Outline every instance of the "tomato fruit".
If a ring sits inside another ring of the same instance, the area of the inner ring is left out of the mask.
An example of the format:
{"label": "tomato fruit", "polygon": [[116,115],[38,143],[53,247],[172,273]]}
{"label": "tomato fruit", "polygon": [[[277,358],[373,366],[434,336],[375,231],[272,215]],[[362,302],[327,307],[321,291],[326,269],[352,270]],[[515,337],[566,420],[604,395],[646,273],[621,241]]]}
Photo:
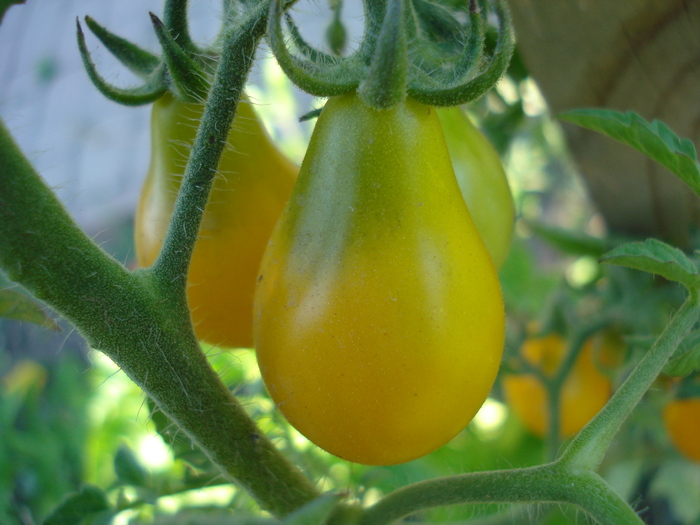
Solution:
{"label": "tomato fruit", "polygon": [[438,115],[443,128],[454,171],[461,191],[475,225],[487,248],[496,268],[500,268],[508,255],[514,224],[515,211],[512,195],[504,170],[497,152],[488,140],[459,107],[438,108]]}
{"label": "tomato fruit", "polygon": [[[227,347],[252,347],[252,312],[255,283],[265,246],[290,194],[298,169],[276,149],[250,104],[242,100],[228,137],[229,145],[222,155],[215,180],[203,218],[189,269],[187,295],[197,338],[212,344]],[[171,217],[184,170],[204,106],[180,101],[168,93],[154,103],[152,114],[152,150],[150,166],[138,207],[135,224],[136,255],[140,266],[149,266],[157,257]]]}
{"label": "tomato fruit", "polygon": [[[604,338],[592,337],[586,341],[562,387],[559,403],[560,425],[560,436],[569,438],[583,428],[589,420],[593,418],[607,402],[611,394],[611,380],[601,372],[596,361],[595,344],[606,344]],[[549,404],[547,391],[543,384],[532,374],[508,375],[503,376],[503,386],[506,403],[523,423],[529,431],[541,438],[548,434],[549,413]],[[542,371],[545,376],[552,376],[557,370],[566,352],[566,342],[560,334],[552,333],[545,336],[527,339],[522,346],[522,355],[525,360]],[[608,360],[614,349],[604,349],[600,352],[602,360]]]}
{"label": "tomato fruit", "polygon": [[663,416],[664,423],[670,439],[677,450],[693,461],[700,462],[700,397],[676,399],[670,402],[664,407]]}
{"label": "tomato fruit", "polygon": [[372,110],[355,93],[330,98],[318,121],[291,198],[270,240],[262,264],[255,301],[255,340],[259,366],[269,393],[287,420],[315,444],[339,457],[359,463],[378,465],[397,464],[423,456],[446,443],[466,426],[482,404],[492,386],[500,362],[504,336],[504,307],[495,268],[472,222],[456,181],[436,110],[409,99],[387,110]]}

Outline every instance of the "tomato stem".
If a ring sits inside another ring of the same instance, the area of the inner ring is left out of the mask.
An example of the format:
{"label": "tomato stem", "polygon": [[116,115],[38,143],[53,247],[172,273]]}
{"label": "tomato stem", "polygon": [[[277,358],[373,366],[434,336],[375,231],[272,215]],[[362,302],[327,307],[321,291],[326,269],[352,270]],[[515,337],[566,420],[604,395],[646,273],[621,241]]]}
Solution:
{"label": "tomato stem", "polygon": [[173,299],[181,303],[185,301],[186,277],[202,217],[217,170],[220,157],[227,144],[228,134],[255,55],[255,50],[265,30],[269,2],[261,2],[242,22],[230,28],[224,38],[223,49],[193,146],[175,206],[171,222],[160,253],[150,270],[156,280],[164,290],[170,291]]}
{"label": "tomato stem", "polygon": [[386,109],[400,102],[405,99],[408,74],[408,54],[406,38],[405,17],[406,9],[404,5],[404,0],[389,0],[386,9],[381,29],[374,52],[368,75],[361,84],[358,93],[364,102],[377,109]]}
{"label": "tomato stem", "polygon": [[642,398],[659,374],[675,350],[692,329],[700,317],[700,299],[698,290],[690,290],[689,296],[651,348],[640,361],[632,372],[606,405],[579,433],[572,441],[559,460],[561,463],[577,469],[595,469],[599,465],[613,438],[622,424]]}
{"label": "tomato stem", "polygon": [[561,442],[561,395],[564,385],[585,345],[586,341],[594,334],[604,328],[610,322],[604,319],[595,319],[572,333],[566,354],[562,362],[553,377],[542,376],[547,391],[549,420],[547,432],[547,454],[549,461],[554,460],[557,456]]}
{"label": "tomato stem", "polygon": [[601,524],[639,525],[644,523],[629,505],[613,491],[602,478],[595,473],[587,471],[574,471],[557,463],[550,463],[545,465],[528,468],[487,472],[478,472],[414,483],[392,492],[372,507],[368,508],[360,520],[360,525],[386,525],[402,517],[418,511],[436,507],[470,503],[519,503],[537,502],[570,503],[578,506]]}
{"label": "tomato stem", "polygon": [[210,366],[193,335],[185,295],[187,268],[218,161],[257,44],[265,29],[268,3],[264,1],[253,9],[244,23],[230,29],[211,96],[161,256],[154,268],[131,272],[101,250],[75,223],[59,200],[28,161],[0,121],[0,269],[76,326],[92,347],[102,351],[154,400],[158,407],[196,443],[229,480],[237,480],[264,508],[276,516],[286,515],[319,495],[313,484],[272,445]]}

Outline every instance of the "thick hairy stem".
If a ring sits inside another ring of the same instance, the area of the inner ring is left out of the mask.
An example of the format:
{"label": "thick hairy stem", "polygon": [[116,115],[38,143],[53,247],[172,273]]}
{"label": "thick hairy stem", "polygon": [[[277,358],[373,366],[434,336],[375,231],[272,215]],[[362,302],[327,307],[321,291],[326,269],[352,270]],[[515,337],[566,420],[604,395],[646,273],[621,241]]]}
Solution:
{"label": "thick hairy stem", "polygon": [[367,509],[360,521],[360,525],[387,525],[404,516],[421,510],[442,506],[472,503],[493,503],[538,502],[569,503],[579,506],[591,517],[601,524],[639,525],[643,523],[632,509],[594,472],[573,472],[554,463],[531,468],[502,471],[473,473],[421,482],[404,487],[389,494],[374,506]]}
{"label": "thick hairy stem", "polygon": [[[107,355],[156,402],[159,408],[177,424],[220,467],[227,478],[237,481],[250,492],[262,507],[279,516],[287,514],[315,497],[317,493],[312,484],[272,446],[271,442],[262,434],[211,368],[196,341],[190,325],[184,290],[186,268],[198,230],[187,221],[196,219],[196,210],[188,214],[187,205],[204,208],[208,191],[203,175],[197,180],[198,169],[212,176],[217,160],[202,160],[203,155],[193,157],[195,178],[191,177],[176,214],[176,223],[184,232],[171,232],[166,260],[161,262],[160,273],[143,270],[132,273],[106,254],[78,228],[58,199],[25,158],[4,126],[0,122],[0,266],[8,275],[75,325],[91,345]],[[238,97],[228,102],[232,117]],[[208,142],[205,130],[204,139],[200,136],[197,143]],[[229,60],[228,67],[235,67],[236,60]]]}

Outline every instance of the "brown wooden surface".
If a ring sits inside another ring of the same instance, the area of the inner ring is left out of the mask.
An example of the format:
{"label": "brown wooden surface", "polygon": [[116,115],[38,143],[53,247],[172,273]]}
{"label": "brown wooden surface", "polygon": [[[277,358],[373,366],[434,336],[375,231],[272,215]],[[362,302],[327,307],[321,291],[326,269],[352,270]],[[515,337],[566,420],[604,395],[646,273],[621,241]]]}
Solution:
{"label": "brown wooden surface", "polygon": [[[510,0],[521,54],[554,112],[581,107],[604,107],[623,111],[634,110],[647,119],[663,119],[679,136],[690,138],[697,145],[700,138],[700,0]],[[592,197],[612,230],[645,236],[654,235],[685,245],[690,228],[700,225],[700,201],[674,176],[629,148],[595,134],[567,124],[565,130]]]}

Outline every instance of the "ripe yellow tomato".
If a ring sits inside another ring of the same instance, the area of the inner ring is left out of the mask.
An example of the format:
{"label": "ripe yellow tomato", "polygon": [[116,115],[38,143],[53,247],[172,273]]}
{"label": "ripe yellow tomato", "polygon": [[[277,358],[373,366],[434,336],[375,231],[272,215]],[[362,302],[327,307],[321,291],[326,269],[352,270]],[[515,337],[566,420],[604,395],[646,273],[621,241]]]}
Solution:
{"label": "ripe yellow tomato", "polygon": [[499,367],[504,336],[504,309],[496,271],[470,217],[456,181],[436,110],[409,99],[387,110],[370,109],[355,93],[331,98],[319,118],[290,201],[271,238],[261,268],[255,302],[255,339],[259,366],[268,391],[287,420],[315,444],[345,460],[374,465],[399,464],[422,456],[445,444],[466,426],[486,398]]}
{"label": "ripe yellow tomato", "polygon": [[664,408],[663,415],[664,424],[671,441],[678,451],[693,461],[700,462],[700,398],[696,397],[690,398],[676,399],[667,404]]}
{"label": "ripe yellow tomato", "polygon": [[[582,429],[589,420],[593,418],[607,402],[611,394],[611,380],[600,371],[596,362],[595,345],[601,342],[603,338],[591,337],[584,345],[561,390],[559,410],[560,418],[560,436],[570,437]],[[506,402],[516,415],[532,433],[540,437],[547,436],[549,419],[549,404],[547,390],[536,377],[530,374],[515,375],[509,374],[503,377],[503,386]],[[525,341],[522,348],[522,355],[529,363],[542,371],[545,376],[551,376],[556,372],[566,352],[566,341],[558,334],[552,333],[542,337],[532,338]],[[605,360],[609,359],[612,351],[603,351],[601,357]]]}
{"label": "ripe yellow tomato", "polygon": [[[265,246],[290,194],[298,169],[275,148],[249,102],[242,100],[228,137],[229,143],[221,158],[213,188],[203,218],[189,269],[187,295],[197,338],[224,347],[252,347],[252,309],[255,283]],[[142,192],[136,216],[135,233],[137,259],[141,266],[150,266],[157,256],[174,208],[174,204],[204,106],[182,102],[167,93],[154,103],[152,115],[152,151],[150,167]]]}
{"label": "ripe yellow tomato", "polygon": [[455,174],[461,191],[475,225],[487,248],[496,268],[500,268],[508,255],[514,224],[515,210],[512,196],[508,182],[497,152],[488,140],[459,107],[438,108],[438,115],[442,125]]}

